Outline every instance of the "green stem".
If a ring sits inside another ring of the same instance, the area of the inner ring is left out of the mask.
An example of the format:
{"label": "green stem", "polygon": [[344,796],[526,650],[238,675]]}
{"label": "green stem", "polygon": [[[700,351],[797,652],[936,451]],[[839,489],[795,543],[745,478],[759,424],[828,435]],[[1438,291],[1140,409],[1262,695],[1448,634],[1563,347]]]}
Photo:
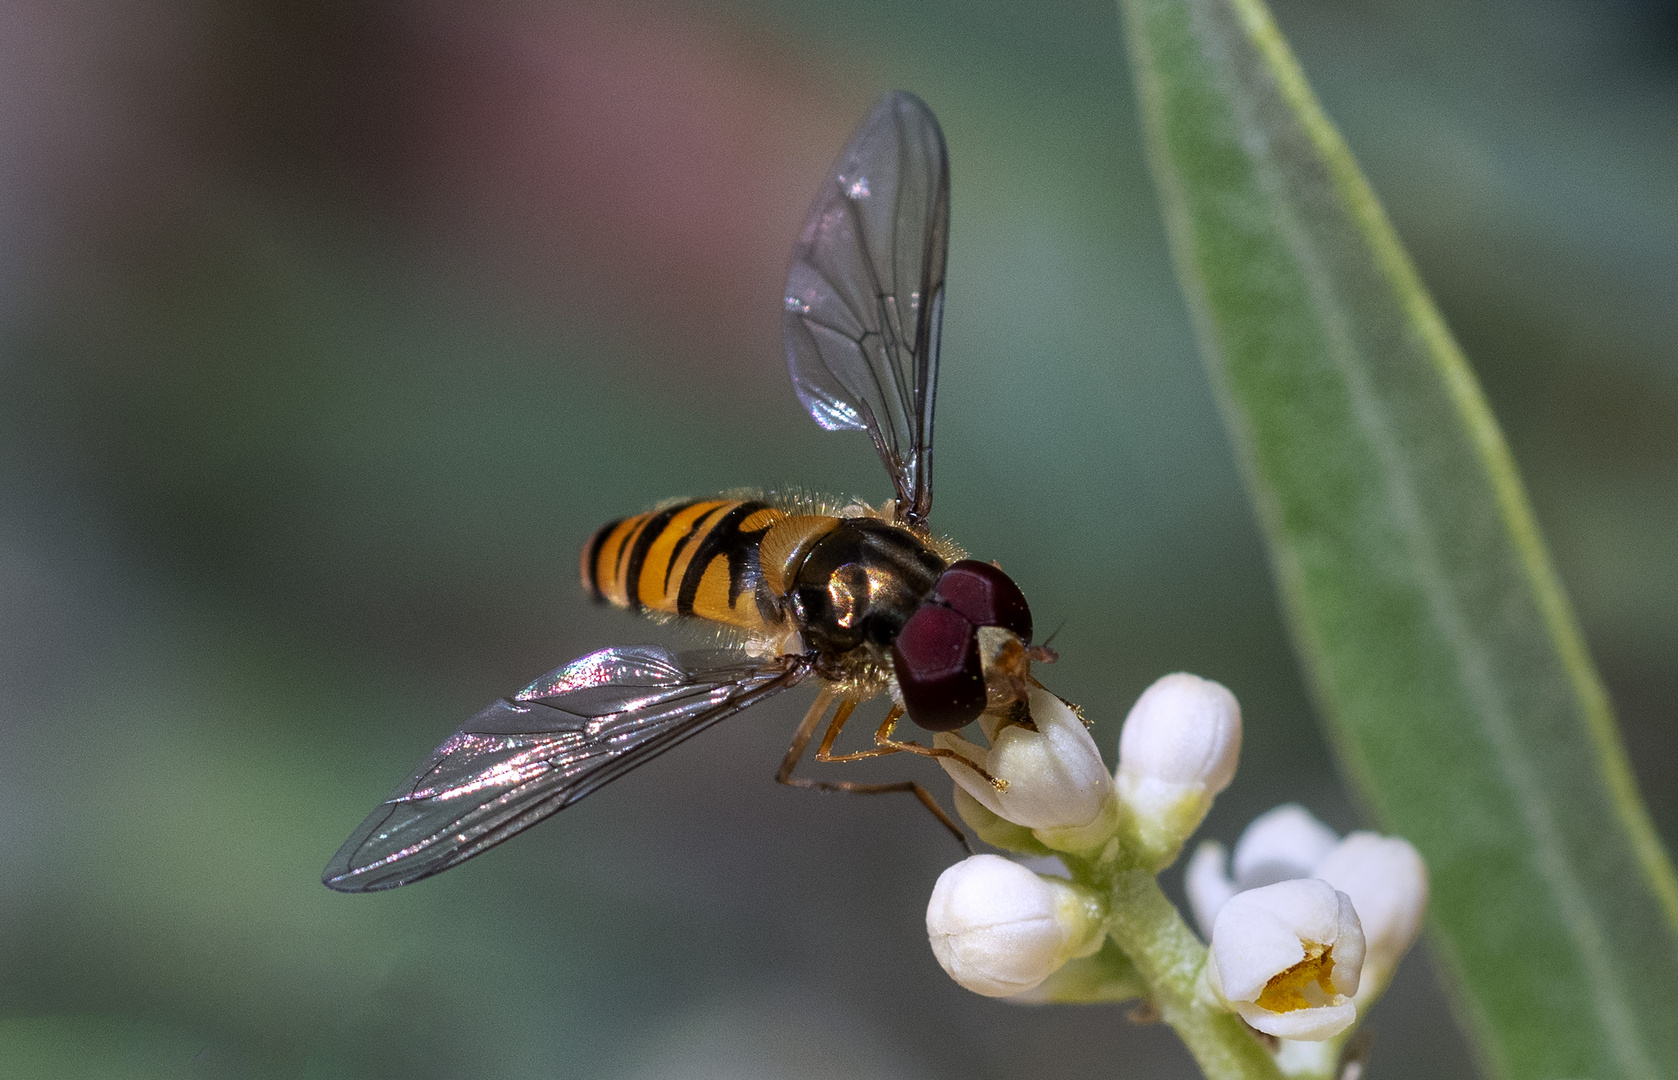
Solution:
{"label": "green stem", "polygon": [[1134,966],[1117,943],[1108,938],[1096,954],[1071,960],[1035,989],[1014,999],[1018,1001],[1071,1004],[1094,1003],[1114,1003],[1145,997],[1149,991]]}
{"label": "green stem", "polygon": [[1117,872],[1110,881],[1111,915],[1110,936],[1128,955],[1148,987],[1149,996],[1165,1020],[1180,1035],[1208,1080],[1279,1080],[1281,1074],[1270,1055],[1234,1014],[1199,999],[1196,988],[1208,954],[1205,947],[1185,923],[1150,872],[1133,868]]}

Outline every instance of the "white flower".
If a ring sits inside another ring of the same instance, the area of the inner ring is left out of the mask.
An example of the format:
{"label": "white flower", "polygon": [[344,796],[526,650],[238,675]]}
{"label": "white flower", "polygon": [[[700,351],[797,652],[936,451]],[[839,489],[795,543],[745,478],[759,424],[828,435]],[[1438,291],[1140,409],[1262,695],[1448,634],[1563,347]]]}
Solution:
{"label": "white flower", "polygon": [[1199,845],[1185,872],[1185,887],[1195,919],[1203,934],[1210,938],[1222,909],[1235,897],[1281,880],[1316,877],[1349,897],[1357,913],[1367,945],[1363,974],[1355,1002],[1365,1009],[1384,991],[1397,965],[1418,936],[1429,893],[1427,870],[1416,849],[1403,839],[1359,831],[1339,841],[1333,831],[1296,804],[1286,804],[1253,820],[1234,849],[1233,879],[1227,870],[1224,847],[1210,840]]}
{"label": "white flower", "polygon": [[1350,834],[1314,867],[1313,874],[1349,896],[1360,918],[1367,944],[1364,985],[1359,995],[1360,1002],[1371,1000],[1383,990],[1397,964],[1413,943],[1418,933],[1427,902],[1429,888],[1426,867],[1416,849],[1401,838],[1380,836],[1369,831]]}
{"label": "white flower", "polygon": [[1289,879],[1312,876],[1313,867],[1336,846],[1338,835],[1297,803],[1282,805],[1255,818],[1243,833],[1235,848],[1233,866],[1236,886],[1243,891]]}
{"label": "white flower", "polygon": [[1364,936],[1350,897],[1320,879],[1294,879],[1239,893],[1222,906],[1214,926],[1207,970],[1209,984],[1251,1027],[1283,1039],[1320,1042],[1342,1032],[1354,1022],[1358,1011],[1350,996],[1357,992],[1365,948]]}
{"label": "white flower", "polygon": [[1241,743],[1241,713],[1234,695],[1221,685],[1183,672],[1161,678],[1144,692],[1127,715],[1120,740],[1117,788],[1121,800],[1131,809],[1141,843],[1157,859],[1168,861],[1203,819],[1215,796],[1229,785],[1235,771]]}
{"label": "white flower", "polygon": [[941,757],[937,760],[964,791],[1000,818],[1033,829],[1071,829],[1094,822],[1112,795],[1113,781],[1085,725],[1061,699],[1035,686],[1029,690],[1028,704],[1035,731],[1016,724],[1000,728],[988,750],[951,733],[937,733],[933,743],[975,762],[1004,784],[1004,791],[962,763]]}
{"label": "white flower", "polygon": [[1224,904],[1239,891],[1225,869],[1227,854],[1222,844],[1215,841],[1204,841],[1197,847],[1185,870],[1185,890],[1193,914],[1203,936],[1209,939],[1217,914]]}
{"label": "white flower", "polygon": [[981,853],[948,868],[936,882],[927,911],[927,928],[932,949],[940,965],[963,987],[986,996],[1005,997],[1032,989],[1072,958],[1091,955],[1099,949],[1105,930],[1100,901],[1092,894],[1060,878],[1044,877],[1000,856]]}
{"label": "white flower", "polygon": [[1336,833],[1299,805],[1289,803],[1254,818],[1237,842],[1234,855],[1234,879],[1226,872],[1224,846],[1212,841],[1202,842],[1189,862],[1184,885],[1202,935],[1209,937],[1219,908],[1235,893],[1289,879],[1313,876],[1315,867],[1336,846]]}

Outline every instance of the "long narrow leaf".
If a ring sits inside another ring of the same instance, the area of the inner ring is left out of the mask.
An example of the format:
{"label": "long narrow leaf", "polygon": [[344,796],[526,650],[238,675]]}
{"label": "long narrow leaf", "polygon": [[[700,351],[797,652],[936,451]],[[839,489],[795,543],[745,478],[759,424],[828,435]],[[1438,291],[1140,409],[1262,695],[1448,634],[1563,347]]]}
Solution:
{"label": "long narrow leaf", "polygon": [[1121,0],[1148,140],[1178,267],[1264,527],[1295,639],[1340,761],[1380,828],[1406,836],[1423,852],[1434,878],[1433,935],[1486,1073],[1501,1077],[1678,1078],[1678,884],[1637,794],[1606,698],[1545,551],[1508,449],[1476,383],[1346,147],[1327,121],[1261,0]]}

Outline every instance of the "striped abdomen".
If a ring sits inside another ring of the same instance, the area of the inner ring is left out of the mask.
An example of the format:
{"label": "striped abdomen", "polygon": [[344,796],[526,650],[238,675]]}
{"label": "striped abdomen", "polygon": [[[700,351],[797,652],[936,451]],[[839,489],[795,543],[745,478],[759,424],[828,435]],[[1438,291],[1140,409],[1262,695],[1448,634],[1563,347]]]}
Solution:
{"label": "striped abdomen", "polygon": [[581,578],[594,597],[622,607],[710,619],[754,633],[768,633],[782,622],[780,590],[765,582],[759,548],[771,527],[789,516],[764,502],[709,498],[679,503],[607,524],[596,533],[582,552]]}
{"label": "striped abdomen", "polygon": [[836,658],[866,645],[876,650],[886,647],[932,588],[949,562],[910,528],[872,517],[793,513],[757,500],[711,499],[682,502],[611,523],[599,530],[582,552],[581,581],[595,598],[626,608],[710,619],[771,640],[796,629],[805,645]]}

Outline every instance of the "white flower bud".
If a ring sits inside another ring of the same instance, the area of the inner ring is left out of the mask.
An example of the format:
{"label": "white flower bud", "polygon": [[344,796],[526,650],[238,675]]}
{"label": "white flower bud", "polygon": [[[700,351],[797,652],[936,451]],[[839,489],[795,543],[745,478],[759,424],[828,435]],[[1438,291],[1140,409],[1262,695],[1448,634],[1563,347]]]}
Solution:
{"label": "white flower bud", "polygon": [[1128,714],[1120,737],[1117,788],[1121,800],[1131,809],[1140,841],[1156,858],[1168,861],[1203,819],[1215,796],[1231,783],[1242,743],[1240,709],[1235,697],[1221,684],[1180,672],[1159,679],[1143,693]]}
{"label": "white flower bud", "polygon": [[1062,879],[1041,877],[1025,867],[996,855],[981,853],[946,869],[935,884],[927,912],[927,928],[932,949],[940,965],[960,985],[984,996],[1001,997],[1022,993],[1044,981],[1070,959],[1091,955],[1100,948],[1105,929],[1100,900],[1092,894]]}
{"label": "white flower bud", "polygon": [[1312,873],[1350,897],[1360,919],[1367,945],[1363,985],[1358,997],[1360,1002],[1370,1001],[1383,990],[1397,964],[1417,938],[1429,893],[1427,870],[1416,848],[1400,838],[1380,836],[1370,832],[1351,833],[1316,866]]}
{"label": "white flower bud", "polygon": [[1243,833],[1234,850],[1233,867],[1236,886],[1241,890],[1252,889],[1285,880],[1314,876],[1314,868],[1338,844],[1337,834],[1299,805],[1291,803],[1277,807],[1254,819]]}
{"label": "white flower bud", "polygon": [[1081,720],[1064,702],[1048,691],[1033,686],[1029,692],[1028,704],[1035,731],[1019,725],[1002,726],[988,750],[948,732],[935,735],[934,745],[953,750],[980,765],[1006,786],[1003,791],[959,761],[941,757],[937,760],[962,789],[998,817],[1032,829],[1076,828],[1094,822],[1111,796],[1114,784],[1095,744]]}
{"label": "white flower bud", "polygon": [[1207,971],[1209,984],[1252,1028],[1285,1039],[1319,1042],[1342,1032],[1356,1020],[1356,1007],[1351,998],[1358,988],[1365,947],[1364,937],[1351,899],[1320,879],[1297,879],[1239,893],[1222,906],[1214,926]]}

